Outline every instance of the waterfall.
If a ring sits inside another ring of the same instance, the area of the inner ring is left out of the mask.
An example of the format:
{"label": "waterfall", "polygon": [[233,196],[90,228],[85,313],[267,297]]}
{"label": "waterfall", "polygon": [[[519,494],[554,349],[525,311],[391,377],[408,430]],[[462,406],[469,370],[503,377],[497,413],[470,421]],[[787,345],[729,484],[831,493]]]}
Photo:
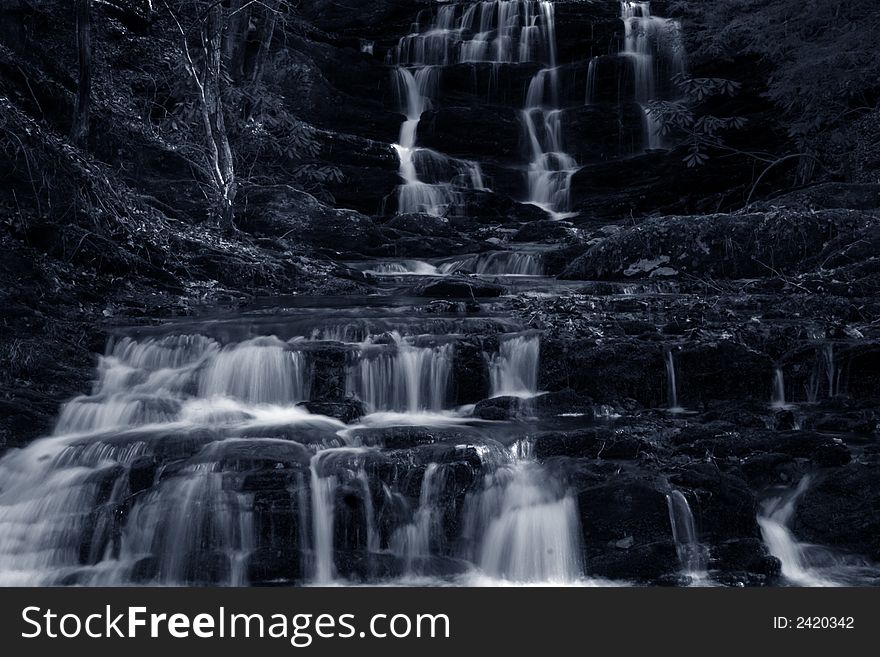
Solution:
{"label": "waterfall", "polygon": [[406,260],[401,262],[379,263],[366,271],[375,275],[418,275],[435,276],[441,273],[437,267],[428,263],[416,260]]}
{"label": "waterfall", "polygon": [[0,461],[0,479],[5,484],[0,496],[0,584],[54,585],[67,583],[113,585],[135,581],[176,584],[192,581],[238,585],[246,584],[243,562],[255,545],[251,496],[226,489],[210,449],[205,452],[205,461],[188,467],[156,484],[126,512],[124,526],[119,527],[120,513],[125,507],[130,488],[128,468],[149,450],[145,442],[123,442],[117,446],[100,442],[85,443],[67,438],[44,439]]}
{"label": "waterfall", "polygon": [[828,394],[829,398],[837,396],[839,393],[840,370],[836,366],[833,343],[827,343],[822,350],[828,387]]}
{"label": "waterfall", "polygon": [[635,100],[642,108],[644,116],[644,127],[645,143],[648,149],[659,149],[665,146],[656,117],[648,109],[649,103],[661,97],[658,87],[658,55],[669,60],[668,78],[672,79],[675,75],[684,72],[684,61],[679,22],[651,15],[649,1],[621,0],[621,17],[625,31],[623,55],[631,60],[634,79],[634,88]]}
{"label": "waterfall", "polygon": [[769,498],[763,502],[757,520],[764,541],[770,553],[781,561],[781,571],[784,578],[794,585],[801,586],[834,586],[838,583],[825,577],[816,569],[811,566],[808,550],[811,546],[798,542],[790,530],[789,525],[794,514],[798,499],[808,490],[810,479],[808,474],[802,478],[795,489],[777,497]]}
{"label": "waterfall", "polygon": [[779,366],[774,369],[774,375],[773,392],[771,402],[771,407],[777,409],[785,409],[790,407],[786,402],[784,378],[783,371]]}
{"label": "waterfall", "polygon": [[275,338],[258,338],[241,343],[227,346],[211,359],[201,376],[199,384],[199,393],[201,397],[224,396],[255,404],[263,403],[287,404],[308,399],[308,382],[310,378],[304,354],[290,350],[287,344]]}
{"label": "waterfall", "polygon": [[155,487],[134,508],[122,534],[119,560],[123,563],[136,563],[137,559],[149,556],[156,564],[155,581],[166,584],[176,584],[191,581],[241,586],[247,583],[243,565],[246,557],[256,546],[251,497],[224,488],[222,474],[217,471],[217,463],[207,463],[194,466]]}
{"label": "waterfall", "polygon": [[412,522],[397,529],[391,539],[390,544],[393,553],[405,559],[407,573],[417,574],[416,560],[432,555],[432,546],[439,532],[446,472],[444,466],[431,462],[426,468],[422,479],[418,507],[413,516]]}
{"label": "waterfall", "polygon": [[595,102],[597,95],[597,89],[598,61],[598,57],[592,57],[589,62],[588,67],[586,87],[585,98],[585,105],[591,105]]}
{"label": "waterfall", "polygon": [[680,413],[684,410],[679,404],[678,399],[677,382],[674,358],[671,349],[665,352],[665,359],[667,379],[667,389],[668,411],[672,413]]}
{"label": "waterfall", "polygon": [[454,349],[452,343],[433,346],[417,346],[408,338],[404,338],[395,332],[388,336],[390,344],[369,340],[361,345],[358,359],[348,370],[346,387],[349,394],[356,396],[369,405],[372,410],[404,411],[413,412],[426,410],[439,411],[446,407]]}
{"label": "waterfall", "polygon": [[[521,121],[528,145],[528,162],[526,201],[540,207],[555,217],[568,210],[570,179],[577,167],[575,160],[563,150],[559,102],[554,3],[547,0],[493,0],[468,5],[450,4],[441,6],[434,12],[423,12],[412,33],[402,37],[389,59],[396,65],[394,81],[401,109],[406,116],[395,148],[400,160],[399,173],[403,183],[398,189],[398,213],[422,211],[441,216],[460,201],[460,190],[486,189],[478,163],[446,157],[416,144],[420,116],[431,107],[443,68],[457,64],[488,64],[492,65],[540,63],[545,66],[534,75],[526,91]],[[433,173],[434,180],[425,180],[432,172],[452,168],[452,176]]]}
{"label": "waterfall", "polygon": [[535,254],[500,251],[472,256],[461,260],[454,260],[443,264],[438,267],[440,273],[447,274],[461,271],[484,275],[500,276],[504,275],[523,276],[541,276],[543,272],[543,266],[540,256]]}
{"label": "waterfall", "polygon": [[828,342],[818,349],[813,369],[807,387],[806,392],[808,401],[813,403],[818,401],[824,383],[827,398],[832,398],[840,394],[840,381],[842,373],[836,362],[834,350],[834,343]]}
{"label": "waterfall", "polygon": [[[564,152],[562,141],[561,110],[559,106],[559,88],[556,56],[555,9],[552,2],[541,1],[540,5],[541,35],[546,47],[547,67],[537,72],[529,84],[526,95],[525,105],[521,115],[529,147],[530,159],[527,177],[527,202],[536,205],[555,217],[562,217],[568,209],[571,177],[577,169],[577,164],[573,157]],[[536,29],[539,19],[536,15],[534,19]]]}
{"label": "waterfall", "polygon": [[682,574],[698,583],[708,580],[707,567],[708,550],[698,541],[693,515],[687,499],[681,491],[674,489],[666,495],[673,538],[681,567]]}
{"label": "waterfall", "polygon": [[399,175],[403,182],[397,188],[397,212],[401,214],[422,212],[437,216],[445,215],[451,207],[459,203],[460,189],[486,190],[480,165],[476,162],[451,158],[430,149],[417,147],[418,128],[423,112],[432,109],[432,99],[436,98],[442,67],[461,61],[467,61],[464,49],[459,47],[469,20],[467,16],[456,18],[456,6],[449,5],[440,7],[432,22],[423,29],[418,23],[414,27],[414,32],[401,38],[392,56],[396,67],[393,72],[394,87],[400,108],[406,118],[401,125],[398,143],[393,145],[399,157]]}
{"label": "waterfall", "polygon": [[312,577],[315,583],[328,583],[333,581],[335,574],[334,557],[333,553],[334,543],[333,539],[335,495],[337,480],[335,475],[321,476],[320,469],[321,460],[332,450],[320,451],[313,456],[310,462],[311,506],[313,533],[313,542],[312,546],[314,563]]}
{"label": "waterfall", "polygon": [[533,461],[517,461],[484,478],[483,490],[467,499],[465,513],[465,536],[473,542],[475,560],[483,571],[490,576],[519,582],[572,583],[583,574],[580,541],[580,526],[575,499],[569,494],[555,494],[553,485]]}
{"label": "waterfall", "polygon": [[540,338],[536,335],[524,335],[500,340],[498,353],[494,355],[490,362],[491,397],[506,396],[513,396],[526,398],[533,397],[537,394],[537,384],[540,349]]}

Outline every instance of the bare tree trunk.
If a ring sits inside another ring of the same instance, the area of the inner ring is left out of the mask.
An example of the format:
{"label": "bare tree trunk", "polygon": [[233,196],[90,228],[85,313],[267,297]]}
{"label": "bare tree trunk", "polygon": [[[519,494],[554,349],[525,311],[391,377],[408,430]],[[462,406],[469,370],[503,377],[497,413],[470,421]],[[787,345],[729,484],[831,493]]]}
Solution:
{"label": "bare tree trunk", "polygon": [[251,78],[254,85],[258,85],[262,77],[275,28],[280,0],[267,0],[264,2],[263,13],[264,13],[258,33],[258,50],[255,56],[252,71]]}
{"label": "bare tree trunk", "polygon": [[74,143],[82,147],[87,146],[90,128],[91,62],[92,57],[91,34],[91,8],[92,0],[75,0],[76,22],[76,37],[78,61],[78,84],[71,133],[71,137]]}
{"label": "bare tree trunk", "polygon": [[247,38],[251,12],[250,3],[245,4],[245,0],[230,0],[229,15],[223,40],[223,51],[226,62],[227,72],[232,80],[240,80],[244,75],[244,64]]}
{"label": "bare tree trunk", "polygon": [[211,164],[217,190],[220,222],[226,229],[234,228],[234,203],[237,191],[237,183],[234,166],[234,160],[227,133],[223,108],[222,89],[223,72],[222,67],[222,41],[224,24],[223,6],[216,2],[210,9],[203,25],[202,39],[205,55],[205,69],[203,116],[212,160]]}

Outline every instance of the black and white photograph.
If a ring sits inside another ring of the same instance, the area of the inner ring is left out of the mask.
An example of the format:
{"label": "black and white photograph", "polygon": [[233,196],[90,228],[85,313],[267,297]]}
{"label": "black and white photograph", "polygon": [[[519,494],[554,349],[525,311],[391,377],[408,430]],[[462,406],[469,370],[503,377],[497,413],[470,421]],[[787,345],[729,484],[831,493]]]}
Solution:
{"label": "black and white photograph", "polygon": [[0,0],[0,585],[6,587],[337,588],[517,587],[749,589],[876,587],[880,575],[880,2],[857,0]]}

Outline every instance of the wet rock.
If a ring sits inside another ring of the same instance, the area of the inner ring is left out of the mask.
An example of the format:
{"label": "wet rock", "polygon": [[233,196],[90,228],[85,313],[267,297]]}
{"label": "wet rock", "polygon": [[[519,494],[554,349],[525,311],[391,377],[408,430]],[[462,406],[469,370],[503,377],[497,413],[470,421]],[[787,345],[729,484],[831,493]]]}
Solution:
{"label": "wet rock", "polygon": [[771,388],[773,369],[770,357],[729,340],[708,344],[701,344],[685,348],[674,354],[677,378],[679,403],[685,406],[698,406],[708,400],[752,399],[767,400]]}
{"label": "wet rock", "polygon": [[413,293],[418,296],[436,298],[485,298],[498,297],[506,291],[502,286],[474,278],[456,278],[450,277],[438,280],[433,280],[418,284],[413,288]]}
{"label": "wet rock", "polygon": [[571,225],[567,222],[548,219],[544,219],[537,221],[532,221],[522,226],[514,235],[512,239],[517,242],[537,242],[564,239],[571,236]]}
{"label": "wet rock", "polygon": [[476,160],[493,159],[499,158],[511,161],[520,155],[520,137],[521,127],[517,110],[512,107],[444,107],[424,113],[418,126],[417,144],[460,158]]}
{"label": "wet rock", "polygon": [[826,471],[816,477],[797,504],[793,530],[798,539],[863,555],[875,561],[880,560],[880,518],[876,511],[880,506],[880,491],[877,486],[880,476],[880,464],[873,461],[865,463],[852,463]]}
{"label": "wet rock", "polygon": [[756,521],[757,511],[757,501],[755,495],[743,479],[730,473],[723,472],[714,464],[697,464],[684,467],[669,476],[670,483],[677,488],[690,490],[696,502],[691,505],[701,540],[711,545],[732,539],[759,538],[760,534]]}
{"label": "wet rock", "polygon": [[615,432],[615,430],[604,426],[572,431],[559,431],[543,433],[537,436],[535,444],[535,454],[538,459],[545,459],[558,456],[564,456],[582,458],[627,459],[636,459],[641,454],[653,451],[652,446],[637,438]]}
{"label": "wet rock", "polygon": [[[572,279],[623,279],[658,275],[661,268],[694,276],[708,275],[726,278],[764,277],[792,274],[805,270],[810,262],[819,257],[828,239],[838,238],[844,243],[856,241],[865,222],[875,224],[878,220],[854,211],[830,210],[807,214],[790,211],[744,214],[725,214],[654,218],[620,231],[595,245],[568,266],[561,277]],[[654,262],[653,267],[633,267],[638,262]]]}
{"label": "wet rock", "polygon": [[800,469],[791,455],[771,452],[752,455],[744,459],[741,465],[742,471],[751,487],[757,490],[777,485],[789,485],[800,477]]}
{"label": "wet rock", "polygon": [[133,460],[129,468],[129,490],[132,495],[150,488],[154,482],[157,469],[157,464],[155,460],[152,456],[141,456]]}
{"label": "wet rock", "polygon": [[634,546],[624,550],[616,549],[612,546],[607,550],[588,556],[587,569],[588,575],[618,580],[645,583],[655,583],[663,577],[676,573],[679,567],[676,549],[673,542],[668,539],[646,544]]}
{"label": "wet rock", "polygon": [[[587,339],[573,339],[547,335],[542,339],[539,378],[539,388],[547,390],[570,389],[599,403],[611,402],[627,398],[634,399],[646,406],[657,407],[666,401],[663,387],[666,377],[666,372],[662,349],[659,345],[633,342],[607,342],[601,343]],[[596,377],[595,372],[603,372],[601,377]]]}
{"label": "wet rock", "polygon": [[[654,483],[634,475],[623,474],[582,488],[577,494],[585,549],[587,556],[587,569],[590,574],[615,578],[647,580],[678,570],[678,559],[672,540],[666,497]],[[631,547],[623,549],[618,546],[623,539]]]}
{"label": "wet rock", "polygon": [[779,560],[768,553],[765,545],[759,538],[753,538],[736,539],[722,542],[714,546],[711,551],[711,558],[712,566],[729,573],[741,572],[760,575],[772,580],[779,576],[781,567]]}
{"label": "wet rock", "polygon": [[447,219],[423,213],[398,214],[384,224],[387,227],[417,235],[433,237],[449,237],[458,235]]}
{"label": "wet rock", "polygon": [[456,344],[452,378],[455,389],[455,403],[459,405],[475,403],[487,397],[489,393],[490,385],[489,369],[485,354],[496,350],[497,346],[492,338],[471,337],[460,341]]}
{"label": "wet rock", "polygon": [[198,551],[187,554],[185,558],[184,580],[191,585],[213,585],[228,582],[231,572],[231,567],[228,556],[224,553],[219,551]]}
{"label": "wet rock", "polygon": [[331,417],[347,424],[352,422],[367,414],[364,404],[360,400],[348,398],[342,401],[321,401],[313,400],[302,402],[298,405],[306,408],[310,413],[320,415]]}
{"label": "wet rock", "polygon": [[302,577],[300,552],[296,550],[285,550],[269,548],[259,548],[250,554],[247,558],[245,566],[249,585],[254,586],[272,586],[287,585],[299,581]]}

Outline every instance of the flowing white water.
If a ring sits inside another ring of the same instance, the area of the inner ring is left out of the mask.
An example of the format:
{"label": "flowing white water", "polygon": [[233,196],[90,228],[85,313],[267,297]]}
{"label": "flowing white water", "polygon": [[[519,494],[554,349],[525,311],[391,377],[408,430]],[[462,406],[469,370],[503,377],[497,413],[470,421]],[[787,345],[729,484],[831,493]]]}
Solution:
{"label": "flowing white water", "polygon": [[444,274],[453,273],[461,271],[484,275],[542,276],[544,267],[538,254],[504,251],[490,253],[480,254],[461,260],[456,260],[442,264],[438,268],[440,272]]}
{"label": "flowing white water", "polygon": [[794,490],[780,496],[767,499],[763,502],[761,511],[757,519],[763,538],[769,552],[780,560],[782,576],[792,584],[798,586],[835,586],[839,583],[828,578],[816,569],[812,568],[809,561],[809,545],[797,541],[788,526],[794,514],[798,500],[808,489],[811,477],[805,475]]}
{"label": "flowing white water", "polygon": [[786,402],[784,376],[782,369],[777,366],[774,370],[773,392],[771,402],[771,407],[777,409],[785,409],[791,407]]}
{"label": "flowing white water", "polygon": [[410,523],[397,529],[390,541],[390,546],[393,553],[402,556],[406,562],[406,572],[413,574],[417,572],[416,560],[432,555],[432,547],[440,529],[440,516],[442,509],[446,468],[436,463],[430,463],[426,468],[422,481],[418,506]]}
{"label": "flowing white water", "polygon": [[403,182],[397,189],[397,213],[402,214],[420,212],[441,216],[460,203],[460,189],[486,190],[480,165],[473,161],[450,158],[430,149],[417,147],[418,129],[422,114],[433,107],[432,99],[436,98],[442,67],[461,61],[466,61],[466,53],[458,46],[466,29],[464,16],[456,18],[456,6],[441,6],[428,26],[415,25],[413,33],[403,37],[394,51],[394,86],[400,107],[406,118],[401,126],[398,143],[393,145],[400,160],[399,174]]}
{"label": "flowing white water", "polygon": [[570,584],[579,580],[583,574],[580,532],[576,500],[568,493],[556,491],[556,487],[533,460],[515,458],[512,464],[504,466],[484,478],[482,491],[470,495],[466,503],[464,535],[473,551],[473,558],[487,575],[520,583]]}
{"label": "flowing white water", "polygon": [[[400,160],[400,175],[403,181],[398,191],[398,212],[420,212],[442,215],[458,202],[457,189],[485,189],[478,163],[448,158],[415,146],[420,116],[431,107],[443,69],[451,65],[488,63],[493,65],[539,63],[545,65],[532,79],[526,91],[521,120],[527,138],[529,165],[527,175],[526,201],[542,208],[553,216],[563,216],[568,209],[570,179],[577,167],[575,160],[563,150],[556,47],[554,3],[547,0],[489,0],[468,5],[451,4],[438,7],[435,12],[425,12],[411,33],[400,40],[390,59],[396,65],[395,86],[405,118],[396,147]],[[455,171],[451,181],[426,181],[428,161],[438,159]]]}
{"label": "flowing white water", "polygon": [[447,399],[453,362],[454,347],[450,343],[433,346],[417,346],[408,338],[401,337],[399,333],[394,332],[385,336],[387,340],[383,342],[369,341],[362,344],[358,360],[349,368],[346,387],[349,394],[355,395],[377,411],[440,411],[447,407]]}
{"label": "flowing white water", "polygon": [[314,565],[312,578],[315,583],[328,583],[334,580],[335,570],[333,554],[333,539],[335,504],[335,493],[337,482],[336,475],[321,476],[320,465],[322,460],[330,450],[316,453],[310,463],[311,483],[311,506],[313,530],[313,542],[312,546]]}
{"label": "flowing white water", "polygon": [[534,397],[537,393],[537,384],[540,353],[540,337],[536,335],[524,335],[500,340],[498,353],[491,358],[490,365],[490,373],[491,393],[492,397],[507,396],[513,396],[525,398]]}
{"label": "flowing white water", "polygon": [[668,509],[673,538],[681,567],[681,572],[695,584],[700,584],[708,582],[707,564],[708,560],[708,552],[698,539],[693,515],[687,499],[681,491],[674,489],[667,496]]}
{"label": "flowing white water", "polygon": [[659,98],[657,72],[659,55],[670,61],[667,75],[670,79],[685,70],[682,43],[679,23],[674,20],[658,17],[651,14],[649,1],[640,1],[622,0],[621,5],[621,19],[624,23],[625,33],[623,55],[631,60],[633,69],[635,101],[641,105],[644,115],[645,146],[649,149],[665,148],[665,141],[660,132],[660,126],[656,118],[648,109],[648,103]]}
{"label": "flowing white water", "polygon": [[678,398],[677,379],[674,358],[671,351],[666,351],[665,355],[665,359],[667,378],[667,387],[668,411],[671,413],[680,413],[685,410],[679,404]]}
{"label": "flowing white water", "polygon": [[573,157],[564,152],[562,138],[561,110],[559,106],[559,85],[556,55],[555,8],[552,2],[540,2],[540,18],[536,16],[535,25],[545,46],[547,67],[539,71],[530,82],[521,116],[529,147],[530,161],[527,177],[527,201],[543,209],[554,217],[563,218],[569,207],[570,181],[578,166]]}

